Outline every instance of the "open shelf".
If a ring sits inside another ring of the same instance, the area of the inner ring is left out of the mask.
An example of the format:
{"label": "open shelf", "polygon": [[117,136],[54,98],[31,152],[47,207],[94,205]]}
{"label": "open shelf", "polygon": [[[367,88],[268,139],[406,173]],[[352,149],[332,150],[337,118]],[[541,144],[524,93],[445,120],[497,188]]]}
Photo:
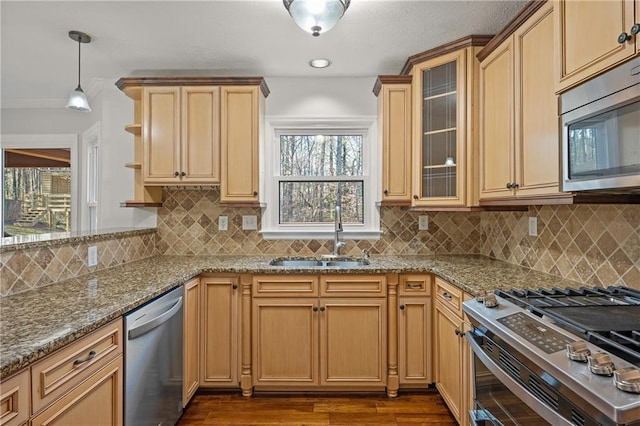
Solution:
{"label": "open shelf", "polygon": [[127,124],[129,125],[125,125],[125,131],[137,136],[141,135],[142,125],[140,124]]}
{"label": "open shelf", "polygon": [[128,200],[120,203],[120,207],[162,207],[162,202],[149,202],[134,200]]}
{"label": "open shelf", "polygon": [[132,162],[128,163],[125,163],[125,167],[133,169],[140,170],[141,168],[141,163],[137,162]]}

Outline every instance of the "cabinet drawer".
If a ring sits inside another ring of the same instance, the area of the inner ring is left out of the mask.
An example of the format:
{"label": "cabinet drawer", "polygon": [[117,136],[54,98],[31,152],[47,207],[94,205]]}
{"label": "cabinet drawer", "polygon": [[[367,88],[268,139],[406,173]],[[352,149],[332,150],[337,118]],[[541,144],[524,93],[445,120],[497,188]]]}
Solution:
{"label": "cabinet drawer", "polygon": [[29,370],[26,369],[4,380],[0,384],[0,426],[13,426],[25,424],[29,416]]}
{"label": "cabinet drawer", "polygon": [[398,291],[399,295],[406,296],[414,295],[417,296],[429,296],[431,293],[431,289],[432,275],[402,274],[399,278],[399,287]]}
{"label": "cabinet drawer", "polygon": [[66,346],[33,365],[31,370],[32,394],[32,412],[36,413],[93,374],[117,356],[122,353],[123,341],[123,331],[122,320],[118,319],[106,325],[84,337]]}
{"label": "cabinet drawer", "polygon": [[374,297],[386,297],[386,276],[382,275],[322,275],[320,279],[321,296],[325,296],[346,297],[344,296],[355,297],[367,296]]}
{"label": "cabinet drawer", "polygon": [[451,311],[455,313],[460,317],[462,317],[462,308],[463,292],[462,290],[443,280],[436,276],[435,281],[436,300],[444,306],[448,307]]}
{"label": "cabinet drawer", "polygon": [[252,293],[254,297],[312,297],[318,295],[318,277],[314,275],[266,275],[264,276],[257,276],[253,278]]}

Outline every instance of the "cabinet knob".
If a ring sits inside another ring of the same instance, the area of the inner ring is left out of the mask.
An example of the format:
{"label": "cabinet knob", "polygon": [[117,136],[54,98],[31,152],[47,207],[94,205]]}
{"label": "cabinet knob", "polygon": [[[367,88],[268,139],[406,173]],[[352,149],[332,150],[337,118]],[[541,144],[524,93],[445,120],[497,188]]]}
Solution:
{"label": "cabinet knob", "polygon": [[448,292],[444,292],[443,294],[442,292],[442,297],[448,300],[452,299],[452,294],[451,296]]}
{"label": "cabinet knob", "polygon": [[325,311],[325,307],[323,306],[319,308],[321,312],[324,312]]}
{"label": "cabinet knob", "polygon": [[413,198],[413,199],[418,200],[419,199],[418,195],[414,195]]}
{"label": "cabinet knob", "polygon": [[513,188],[512,183],[508,182],[507,181],[506,187],[507,189],[511,189]]}
{"label": "cabinet knob", "polygon": [[455,334],[460,337],[464,336],[464,332],[463,332],[460,330],[456,328],[455,330]]}
{"label": "cabinet knob", "polygon": [[174,174],[175,177],[178,177],[179,176],[179,172],[177,170]]}
{"label": "cabinet knob", "polygon": [[636,23],[631,27],[630,31],[630,34],[634,36],[640,33],[640,23]]}
{"label": "cabinet knob", "polygon": [[388,195],[389,191],[385,189],[383,192],[384,195]]}
{"label": "cabinet knob", "polygon": [[519,188],[519,184],[517,183],[512,183],[512,188],[515,189]]}
{"label": "cabinet knob", "polygon": [[632,36],[628,34],[625,31],[618,36],[617,40],[619,44],[623,44],[628,41],[631,40]]}
{"label": "cabinet knob", "polygon": [[256,192],[255,190],[253,193],[253,196],[257,196],[258,194],[257,190]]}
{"label": "cabinet knob", "polygon": [[318,307],[314,306],[313,309],[314,312],[317,312],[318,311]]}
{"label": "cabinet knob", "polygon": [[400,305],[399,308],[400,310],[404,310],[405,309],[405,305]]}
{"label": "cabinet knob", "polygon": [[232,290],[233,288],[234,290],[238,288],[238,285],[237,284],[233,284],[232,286]]}
{"label": "cabinet knob", "polygon": [[186,176],[186,174],[183,170],[180,174],[181,178],[182,177]]}

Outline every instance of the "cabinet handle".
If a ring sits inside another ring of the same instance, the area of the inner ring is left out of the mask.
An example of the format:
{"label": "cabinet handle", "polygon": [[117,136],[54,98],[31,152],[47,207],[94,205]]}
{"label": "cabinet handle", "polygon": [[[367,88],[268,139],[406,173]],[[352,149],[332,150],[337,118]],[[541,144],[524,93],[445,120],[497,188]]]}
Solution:
{"label": "cabinet handle", "polygon": [[453,298],[452,297],[448,292],[444,292],[442,295],[442,297],[449,300]]}
{"label": "cabinet handle", "polygon": [[85,359],[78,359],[74,361],[74,365],[76,366],[89,361],[95,357],[96,356],[96,352],[94,351],[90,351],[88,355]]}
{"label": "cabinet handle", "polygon": [[174,174],[175,177],[178,177],[179,176],[179,172],[177,170]]}
{"label": "cabinet handle", "polygon": [[232,287],[232,289],[236,290],[238,287],[238,285],[237,284],[233,284]]}
{"label": "cabinet handle", "polygon": [[617,41],[619,44],[623,44],[630,40],[631,40],[632,36],[628,34],[625,31],[618,36]]}
{"label": "cabinet handle", "polygon": [[399,308],[400,310],[404,310],[405,309],[405,305],[400,305]]}
{"label": "cabinet handle", "polygon": [[313,309],[314,312],[317,312],[318,311],[318,307],[314,306]]}
{"label": "cabinet handle", "polygon": [[253,196],[257,196],[258,194],[257,190],[256,192],[255,190],[253,193]]}
{"label": "cabinet handle", "polygon": [[185,175],[186,177],[186,174],[183,170],[180,174],[180,176],[184,177]]}
{"label": "cabinet handle", "polygon": [[421,283],[408,283],[407,286],[408,289],[422,289],[423,287]]}
{"label": "cabinet handle", "polygon": [[385,189],[383,192],[384,195],[388,195],[389,191]]}
{"label": "cabinet handle", "polygon": [[323,306],[319,308],[321,312],[324,312],[325,311],[325,307]]}
{"label": "cabinet handle", "polygon": [[414,195],[413,198],[413,199],[418,200],[419,199],[418,195]]}

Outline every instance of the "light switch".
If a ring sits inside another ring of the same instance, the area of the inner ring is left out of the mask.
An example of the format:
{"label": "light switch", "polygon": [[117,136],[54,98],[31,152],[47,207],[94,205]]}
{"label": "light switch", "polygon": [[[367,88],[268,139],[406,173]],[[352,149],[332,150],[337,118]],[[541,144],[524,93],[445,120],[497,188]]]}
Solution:
{"label": "light switch", "polygon": [[90,246],[89,248],[88,246],[87,259],[87,266],[89,267],[93,267],[97,265],[98,261],[98,257],[97,246]]}
{"label": "light switch", "polygon": [[419,217],[419,221],[418,226],[419,224],[419,230],[428,230],[429,224],[429,219],[428,215],[420,215]]}
{"label": "light switch", "polygon": [[218,219],[218,231],[227,231],[228,229],[228,217],[226,216],[219,216]]}
{"label": "light switch", "polygon": [[528,231],[529,236],[536,236],[538,235],[537,224],[537,217],[533,216],[535,217],[529,217],[529,233]]}
{"label": "light switch", "polygon": [[255,215],[243,215],[242,218],[242,229],[245,230],[257,230],[257,216]]}

